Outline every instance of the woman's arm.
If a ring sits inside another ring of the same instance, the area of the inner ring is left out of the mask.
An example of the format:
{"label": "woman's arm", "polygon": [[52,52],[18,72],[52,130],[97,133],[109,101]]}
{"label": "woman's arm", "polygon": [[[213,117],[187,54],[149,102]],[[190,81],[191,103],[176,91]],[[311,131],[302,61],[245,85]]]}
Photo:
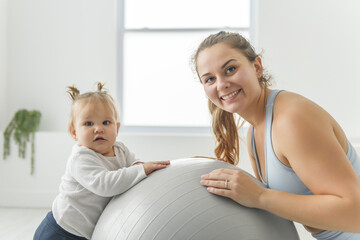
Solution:
{"label": "woman's arm", "polygon": [[[216,170],[202,177],[201,183],[208,187],[208,191],[218,195],[228,197],[245,206],[263,209],[290,220],[296,221],[315,228],[330,230],[350,232],[360,232],[360,183],[343,149],[334,133],[332,121],[334,121],[326,112],[314,104],[305,101],[305,103],[294,104],[293,108],[281,112],[275,116],[272,135],[275,151],[279,158],[286,159],[298,176],[314,194],[309,196],[293,194],[259,187],[253,180],[240,171],[225,169]],[[227,178],[228,182],[228,189],[224,189],[224,182]]]}
{"label": "woman's arm", "polygon": [[279,112],[273,126],[273,136],[274,147],[279,147],[276,151],[280,153],[281,157],[285,157],[295,172],[304,183],[314,194],[314,196],[302,196],[270,190],[264,192],[260,199],[260,204],[262,208],[275,213],[280,216],[317,228],[332,230],[355,232],[360,232],[360,182],[334,132],[334,128],[337,126],[334,120],[320,107],[309,101],[302,101]]}

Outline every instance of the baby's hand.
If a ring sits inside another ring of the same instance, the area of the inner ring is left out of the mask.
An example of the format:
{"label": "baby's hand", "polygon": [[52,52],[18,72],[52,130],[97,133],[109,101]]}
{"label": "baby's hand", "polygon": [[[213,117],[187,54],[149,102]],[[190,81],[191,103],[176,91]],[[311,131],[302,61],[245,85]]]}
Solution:
{"label": "baby's hand", "polygon": [[145,169],[145,174],[148,175],[154,171],[159,169],[166,168],[166,166],[170,164],[170,161],[156,161],[154,162],[147,162],[143,163],[144,171]]}
{"label": "baby's hand", "polygon": [[217,160],[217,158],[204,156],[193,156],[190,158],[204,158]]}

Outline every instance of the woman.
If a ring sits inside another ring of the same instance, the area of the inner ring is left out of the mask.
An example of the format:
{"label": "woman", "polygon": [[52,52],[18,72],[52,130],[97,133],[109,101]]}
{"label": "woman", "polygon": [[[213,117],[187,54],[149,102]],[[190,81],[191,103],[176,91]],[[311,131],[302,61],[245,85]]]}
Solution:
{"label": "woman", "polygon": [[268,187],[262,189],[250,178],[239,170],[219,169],[201,177],[201,184],[206,186],[210,193],[230,198],[244,206],[266,210],[284,218],[304,224],[307,230],[311,232],[316,239],[360,239],[360,159],[339,125],[325,110],[304,97],[294,93],[269,89],[269,79],[264,72],[261,59],[254,51],[248,41],[238,34],[234,33],[219,32],[208,37],[200,45],[194,56],[194,65],[199,78],[209,99],[209,108],[212,115],[212,127],[218,143],[214,153],[218,158],[235,165],[238,161],[239,147],[237,129],[233,114],[235,113],[251,124],[247,136],[247,143],[251,161],[256,177]]}

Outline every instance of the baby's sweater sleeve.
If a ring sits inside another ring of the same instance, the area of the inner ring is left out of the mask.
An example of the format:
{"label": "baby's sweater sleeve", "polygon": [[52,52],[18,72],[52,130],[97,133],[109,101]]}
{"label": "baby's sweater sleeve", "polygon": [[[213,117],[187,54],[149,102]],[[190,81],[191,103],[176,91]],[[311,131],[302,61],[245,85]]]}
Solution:
{"label": "baby's sweater sleeve", "polygon": [[85,148],[80,148],[76,154],[74,154],[69,166],[69,170],[74,179],[78,182],[85,188],[99,196],[108,197],[114,196],[123,193],[146,177],[143,166],[141,165],[135,165],[133,166],[120,168],[116,170],[109,170],[103,160],[97,156],[95,152]]}

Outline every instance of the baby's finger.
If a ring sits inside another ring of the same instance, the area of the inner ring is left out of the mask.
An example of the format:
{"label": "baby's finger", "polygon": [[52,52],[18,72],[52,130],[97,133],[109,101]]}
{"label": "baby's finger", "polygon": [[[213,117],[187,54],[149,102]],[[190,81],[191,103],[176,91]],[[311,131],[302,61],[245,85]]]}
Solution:
{"label": "baby's finger", "polygon": [[167,166],[167,164],[156,164],[156,166],[155,164],[156,168],[160,169],[161,168],[166,168]]}
{"label": "baby's finger", "polygon": [[155,164],[169,165],[170,163],[170,161],[166,160],[168,161],[157,161],[153,163],[157,163]]}

